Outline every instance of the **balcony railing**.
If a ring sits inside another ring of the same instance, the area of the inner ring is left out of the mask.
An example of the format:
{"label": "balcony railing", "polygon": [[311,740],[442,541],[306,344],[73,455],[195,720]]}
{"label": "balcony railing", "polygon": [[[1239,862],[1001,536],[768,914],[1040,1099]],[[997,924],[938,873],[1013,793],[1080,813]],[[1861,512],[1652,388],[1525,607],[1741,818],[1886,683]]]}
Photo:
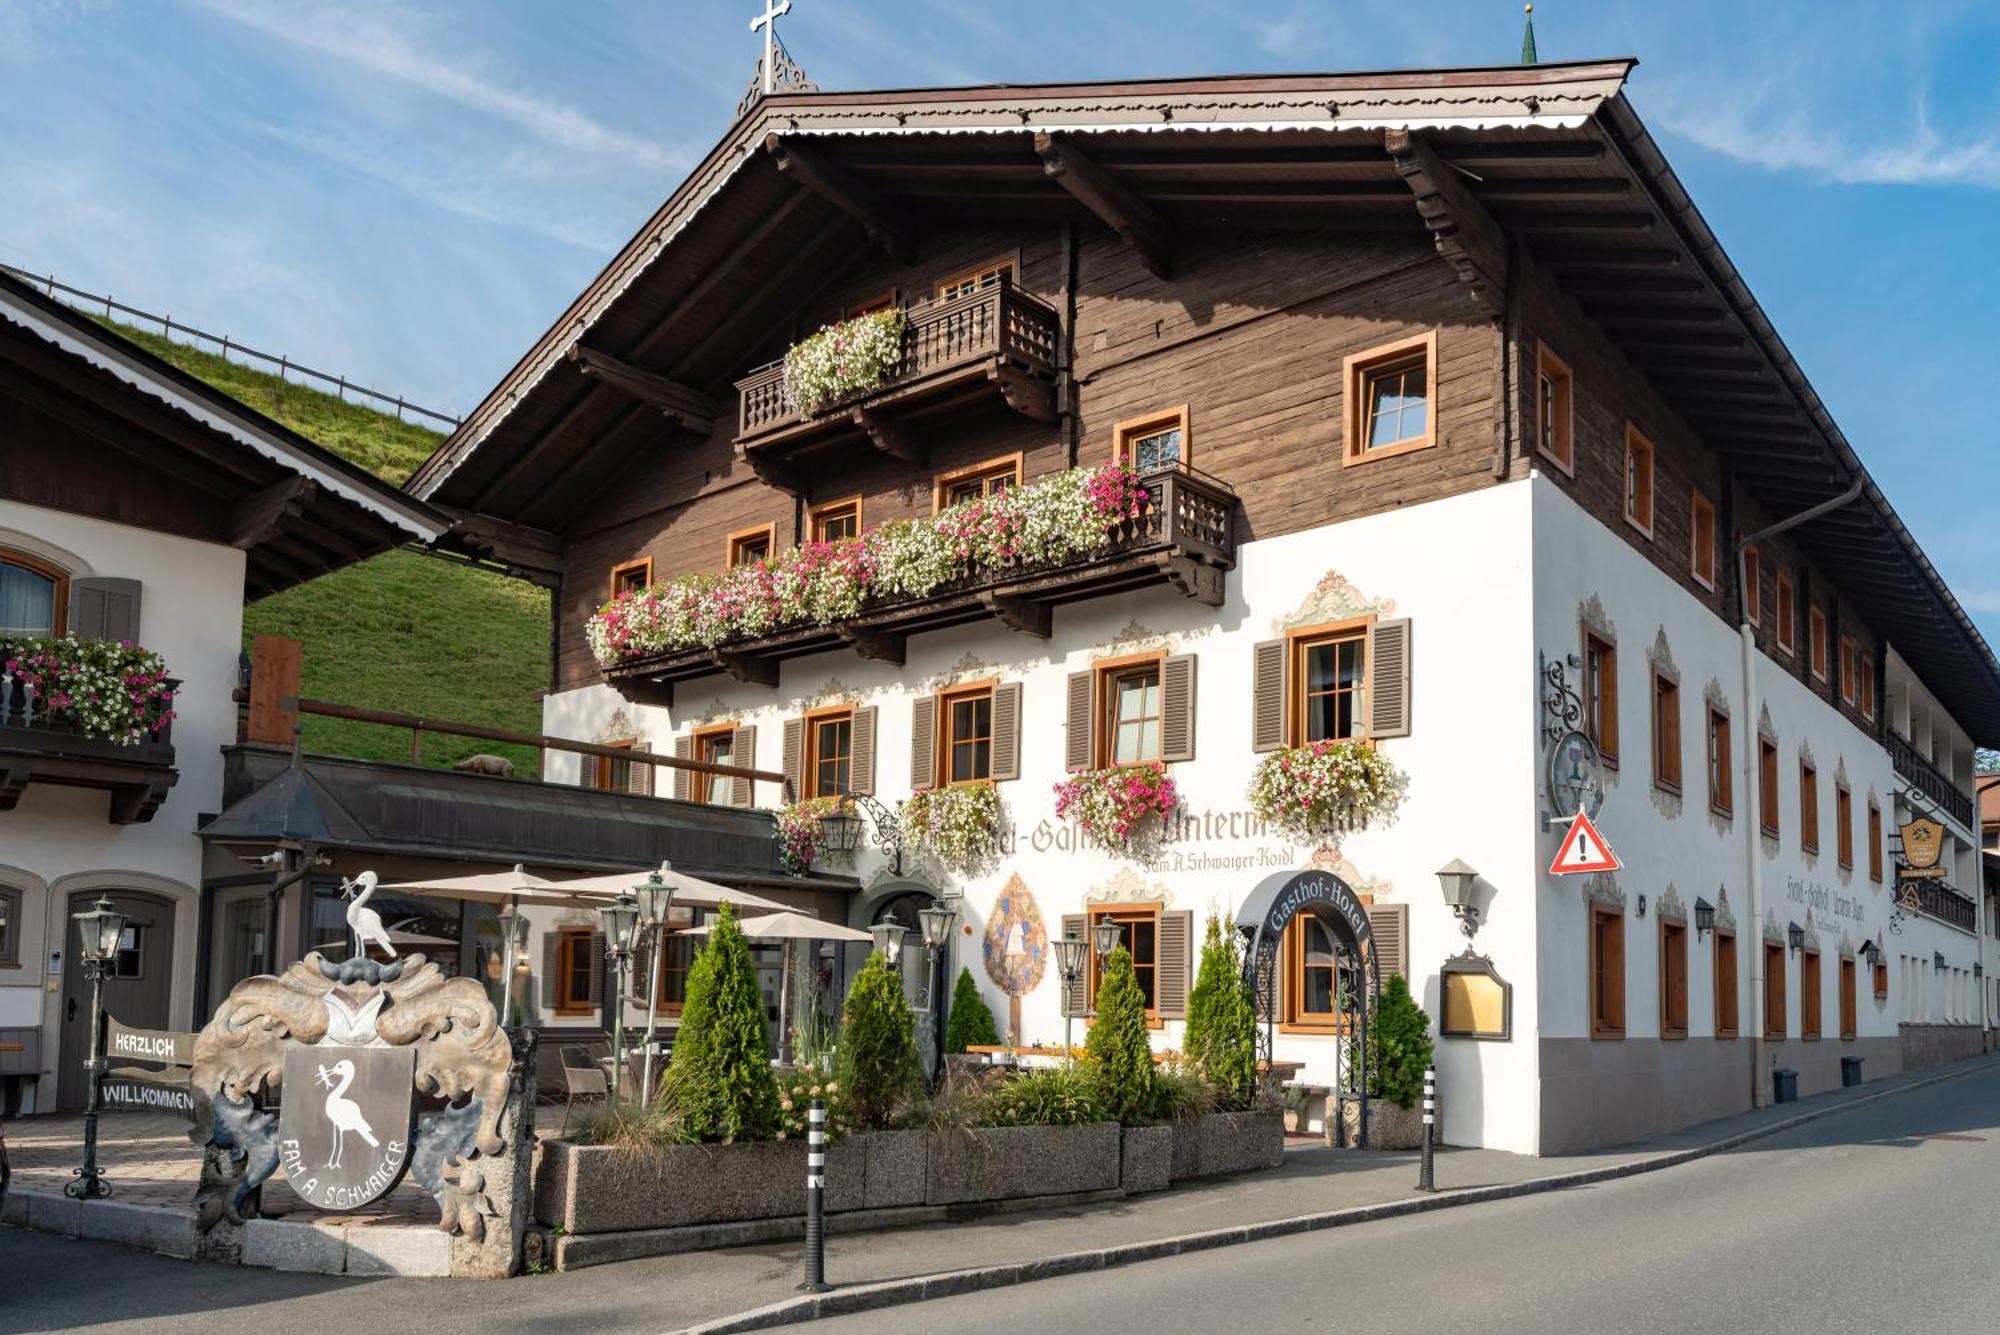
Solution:
{"label": "balcony railing", "polygon": [[177,777],[171,719],[155,735],[129,745],[85,735],[75,724],[44,712],[35,696],[17,679],[0,675],[0,811],[12,810],[30,783],[50,783],[111,791],[110,820],[117,825],[149,821]]}
{"label": "balcony railing", "polygon": [[990,367],[1004,395],[1008,393],[1007,375],[1039,386],[1052,383],[1060,333],[1060,320],[1054,309],[1004,282],[976,292],[917,306],[910,311],[897,365],[885,383],[806,416],[798,410],[786,388],[783,361],[764,366],[737,383],[740,399],[739,444],[762,444],[788,434],[815,435],[820,428],[838,430],[849,424],[840,410],[922,397],[928,389],[957,385]]}
{"label": "balcony railing", "polygon": [[1975,829],[1972,796],[1958,786],[1929,760],[1918,753],[1909,741],[1891,731],[1887,735],[1887,747],[1894,770],[1965,829]]}
{"label": "balcony railing", "polygon": [[1900,892],[1905,909],[1914,908],[1924,915],[1968,933],[1976,933],[1976,906],[1973,900],[1941,881],[1934,879],[1909,879],[1904,881]]}

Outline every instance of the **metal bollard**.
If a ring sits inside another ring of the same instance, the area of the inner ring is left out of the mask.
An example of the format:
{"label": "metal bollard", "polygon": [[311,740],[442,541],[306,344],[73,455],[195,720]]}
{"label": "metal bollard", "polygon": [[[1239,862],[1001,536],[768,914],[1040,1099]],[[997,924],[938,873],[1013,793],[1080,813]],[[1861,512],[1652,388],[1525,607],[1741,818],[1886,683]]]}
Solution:
{"label": "metal bollard", "polygon": [[1425,1072],[1422,1116],[1423,1128],[1419,1181],[1416,1188],[1420,1191],[1432,1192],[1436,1190],[1434,1178],[1434,1158],[1436,1073],[1434,1067],[1428,1067]]}
{"label": "metal bollard", "polygon": [[824,1255],[824,1209],[826,1114],[823,1100],[813,1099],[809,1109],[807,1198],[804,1281],[798,1286],[801,1291],[817,1293],[828,1291],[831,1286],[825,1282]]}

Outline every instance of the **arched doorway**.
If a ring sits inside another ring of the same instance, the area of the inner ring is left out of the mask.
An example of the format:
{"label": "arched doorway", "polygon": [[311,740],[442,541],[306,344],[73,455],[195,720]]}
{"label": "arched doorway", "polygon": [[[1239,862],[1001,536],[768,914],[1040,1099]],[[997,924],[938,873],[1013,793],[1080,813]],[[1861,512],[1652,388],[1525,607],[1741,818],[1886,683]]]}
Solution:
{"label": "arched doorway", "polygon": [[64,897],[63,996],[60,1025],[58,1103],[61,1110],[83,1109],[88,1099],[89,1077],[84,1068],[87,1060],[90,1016],[90,984],[83,971],[73,915],[89,910],[101,895],[126,917],[124,941],[103,983],[103,1008],[128,1026],[170,1030],[170,992],[174,960],[174,902],[163,896],[130,890],[86,889],[72,891]]}
{"label": "arched doorway", "polygon": [[[864,928],[889,921],[906,928],[897,964],[905,995],[916,1016],[916,1039],[925,1071],[936,1071],[940,1063],[939,1043],[946,1017],[938,1010],[949,991],[946,985],[954,952],[948,948],[933,958],[924,946],[920,911],[940,898],[935,888],[914,879],[898,878],[873,887],[860,907],[865,915]],[[855,950],[872,949],[856,945]],[[860,959],[850,962],[858,968]]]}
{"label": "arched doorway", "polygon": [[1368,1030],[1380,985],[1379,963],[1366,907],[1345,881],[1325,870],[1274,873],[1256,884],[1239,908],[1235,924],[1243,940],[1245,977],[1256,997],[1258,1058],[1261,1064],[1272,1060],[1280,1002],[1279,961],[1286,934],[1296,919],[1307,919],[1302,947],[1321,967],[1305,972],[1309,985],[1325,989],[1324,1005],[1336,1016],[1333,1039],[1336,1046],[1335,1101],[1353,1103],[1358,1111],[1358,1147],[1366,1149],[1369,1093]]}

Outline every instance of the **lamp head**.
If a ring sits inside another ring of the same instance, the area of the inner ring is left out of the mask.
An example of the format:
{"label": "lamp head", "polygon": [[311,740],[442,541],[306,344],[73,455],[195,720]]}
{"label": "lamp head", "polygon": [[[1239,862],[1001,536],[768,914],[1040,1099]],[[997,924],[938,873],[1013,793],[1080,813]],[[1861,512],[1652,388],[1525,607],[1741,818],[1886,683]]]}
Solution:
{"label": "lamp head", "polygon": [[88,962],[102,964],[116,957],[121,947],[127,919],[125,914],[114,907],[108,896],[100,896],[92,909],[73,915],[78,926],[83,957]]}
{"label": "lamp head", "polygon": [[948,942],[951,930],[957,916],[955,908],[941,898],[919,911],[919,915],[924,946],[931,951],[942,951]]}
{"label": "lamp head", "polygon": [[1121,943],[1124,932],[1123,926],[1114,920],[1105,917],[1091,927],[1092,942],[1096,955],[1101,959],[1107,958]]}
{"label": "lamp head", "polygon": [[908,929],[905,925],[891,921],[881,921],[868,928],[877,952],[886,962],[894,963],[899,959],[902,945]]}

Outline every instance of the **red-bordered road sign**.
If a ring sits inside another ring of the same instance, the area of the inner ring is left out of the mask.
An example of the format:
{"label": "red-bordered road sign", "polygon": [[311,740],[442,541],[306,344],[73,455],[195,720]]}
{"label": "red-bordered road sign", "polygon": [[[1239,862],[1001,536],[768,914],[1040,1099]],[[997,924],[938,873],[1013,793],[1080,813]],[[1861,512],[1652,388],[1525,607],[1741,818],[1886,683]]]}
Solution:
{"label": "red-bordered road sign", "polygon": [[1622,864],[1585,813],[1580,810],[1572,821],[1550,866],[1551,874],[1557,875],[1617,871]]}

